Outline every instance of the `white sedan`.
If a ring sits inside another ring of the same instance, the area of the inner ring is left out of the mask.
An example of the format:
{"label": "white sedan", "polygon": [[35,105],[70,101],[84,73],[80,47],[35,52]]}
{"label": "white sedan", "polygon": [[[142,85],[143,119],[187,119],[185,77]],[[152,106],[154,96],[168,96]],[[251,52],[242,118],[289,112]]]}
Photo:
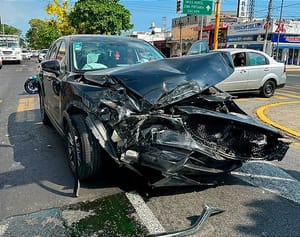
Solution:
{"label": "white sedan", "polygon": [[219,88],[232,94],[241,93],[258,92],[264,97],[269,97],[273,96],[276,88],[280,88],[285,86],[286,80],[286,68],[284,64],[278,62],[268,55],[260,51],[250,49],[232,48],[228,48],[224,49],[218,49],[212,51],[219,51],[228,52],[231,54],[235,69],[233,73],[228,78],[216,85]]}

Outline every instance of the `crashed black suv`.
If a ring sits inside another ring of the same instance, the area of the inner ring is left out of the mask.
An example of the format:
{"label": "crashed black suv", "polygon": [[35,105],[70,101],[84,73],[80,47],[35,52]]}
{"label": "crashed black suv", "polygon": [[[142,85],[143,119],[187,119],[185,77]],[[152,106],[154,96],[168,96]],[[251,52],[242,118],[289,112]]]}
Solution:
{"label": "crashed black suv", "polygon": [[176,58],[164,58],[152,45],[137,39],[106,36],[79,35],[60,38],[51,47],[45,61],[42,61],[38,77],[40,86],[39,90],[41,115],[44,124],[52,123],[61,135],[65,137],[68,160],[73,173],[77,173],[81,180],[101,173],[104,168],[104,160],[109,158],[121,165],[126,166],[143,176],[143,169],[159,171],[161,178],[152,183],[153,187],[173,185],[193,185],[202,184],[201,179],[210,176],[215,177],[220,174],[229,172],[239,167],[247,160],[282,160],[288,148],[288,144],[281,140],[282,135],[275,129],[258,122],[247,115],[235,104],[230,95],[217,89],[214,85],[227,78],[233,71],[232,61],[226,53],[211,53],[201,56],[192,56]]}

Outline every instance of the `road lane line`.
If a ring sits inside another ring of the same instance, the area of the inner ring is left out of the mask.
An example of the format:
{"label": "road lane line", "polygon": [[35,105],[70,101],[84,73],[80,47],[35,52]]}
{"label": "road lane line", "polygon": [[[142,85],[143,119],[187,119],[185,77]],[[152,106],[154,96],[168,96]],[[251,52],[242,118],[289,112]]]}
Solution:
{"label": "road lane line", "polygon": [[19,99],[18,103],[17,112],[21,112],[29,110],[31,110],[35,109],[35,100],[37,100],[33,97],[28,97],[30,98],[25,98]]}
{"label": "road lane line", "polygon": [[265,111],[273,107],[280,106],[288,104],[293,104],[300,103],[300,101],[292,101],[288,102],[282,102],[273,104],[269,104],[258,108],[256,111],[257,116],[264,122],[273,126],[289,133],[295,136],[300,137],[300,132],[284,126],[275,122],[270,119],[265,115]]}
{"label": "road lane line", "polygon": [[[290,91],[286,91],[286,93],[276,93],[276,94],[287,97],[294,98],[298,98],[299,100],[300,96],[294,95],[289,93],[292,93]],[[286,94],[287,93],[289,94]]]}
{"label": "road lane line", "polygon": [[135,209],[140,219],[151,235],[152,234],[156,234],[165,232],[164,228],[160,223],[151,210],[146,204],[142,198],[141,196],[134,192],[126,192],[126,195],[128,199],[131,203]]}
{"label": "road lane line", "polygon": [[288,99],[289,99],[289,98],[285,96],[279,95],[276,93],[276,95],[272,96],[276,99],[283,100]]}

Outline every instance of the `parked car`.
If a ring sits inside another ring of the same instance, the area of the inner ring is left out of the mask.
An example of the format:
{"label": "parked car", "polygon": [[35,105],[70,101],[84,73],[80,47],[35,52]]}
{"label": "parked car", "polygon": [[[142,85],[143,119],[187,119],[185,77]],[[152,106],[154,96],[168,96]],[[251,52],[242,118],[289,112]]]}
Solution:
{"label": "parked car", "polygon": [[231,75],[225,80],[216,85],[219,88],[228,92],[232,94],[241,93],[253,93],[251,92],[259,93],[264,97],[269,97],[273,96],[276,89],[284,87],[286,80],[286,71],[285,64],[278,62],[271,57],[265,53],[260,51],[250,49],[229,48],[225,49],[218,49],[213,51],[225,52],[229,52],[231,55],[234,62],[235,69],[233,74]]}
{"label": "parked car", "polygon": [[32,57],[38,57],[39,55],[39,50],[34,50],[30,51],[32,52]]}
{"label": "parked car", "polygon": [[[146,171],[159,171],[160,177],[149,181],[153,187],[180,185],[196,185],[214,183],[217,176],[231,171],[239,167],[247,160],[282,160],[288,148],[279,131],[255,120],[242,111],[234,102],[229,94],[220,91],[213,86],[230,76],[234,70],[229,53],[210,53],[202,56],[166,58],[150,44],[142,40],[126,37],[91,35],[74,35],[60,38],[52,44],[45,60],[41,63],[38,76],[41,118],[44,124],[52,124],[65,139],[68,162],[73,173],[82,180],[101,173],[105,168],[105,159],[111,159],[121,166],[127,167],[148,178]],[[208,182],[208,176],[214,180]]]}
{"label": "parked car", "polygon": [[39,63],[44,60],[46,55],[47,55],[48,51],[48,49],[43,49],[39,51],[38,57],[38,61]]}
{"label": "parked car", "polygon": [[30,50],[26,49],[22,49],[21,54],[22,55],[22,59],[30,60],[32,56],[32,54]]}
{"label": "parked car", "polygon": [[189,50],[188,50],[186,55],[195,55],[204,54],[209,52],[209,48],[208,41],[205,39],[201,40],[198,40],[194,42],[191,46]]}

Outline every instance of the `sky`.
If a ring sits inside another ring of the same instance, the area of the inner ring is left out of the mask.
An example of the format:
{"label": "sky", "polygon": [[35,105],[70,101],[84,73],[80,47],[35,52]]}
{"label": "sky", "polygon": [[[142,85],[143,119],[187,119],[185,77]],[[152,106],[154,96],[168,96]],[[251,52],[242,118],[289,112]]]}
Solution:
{"label": "sky", "polygon": [[[131,21],[134,25],[133,31],[150,31],[149,27],[153,21],[156,27],[161,28],[163,27],[163,18],[166,19],[166,30],[171,30],[171,26],[172,18],[176,18],[181,15],[176,14],[176,0],[120,0],[120,4],[130,11],[131,15]],[[0,0],[0,15],[4,23],[13,26],[22,31],[24,37],[29,27],[28,21],[33,18],[38,18],[43,20],[51,18],[45,12],[45,8],[48,3],[53,1],[51,0]],[[271,12],[272,18],[279,18],[280,12],[281,4],[283,1],[282,16],[285,19],[293,19],[300,18],[300,0],[272,0],[272,10]],[[266,17],[269,0],[255,0],[254,17]],[[237,0],[221,0],[221,11],[237,10]],[[77,1],[75,0],[69,0],[69,3],[72,5]],[[181,0],[182,3],[185,0]],[[249,5],[250,0],[248,0]]]}

